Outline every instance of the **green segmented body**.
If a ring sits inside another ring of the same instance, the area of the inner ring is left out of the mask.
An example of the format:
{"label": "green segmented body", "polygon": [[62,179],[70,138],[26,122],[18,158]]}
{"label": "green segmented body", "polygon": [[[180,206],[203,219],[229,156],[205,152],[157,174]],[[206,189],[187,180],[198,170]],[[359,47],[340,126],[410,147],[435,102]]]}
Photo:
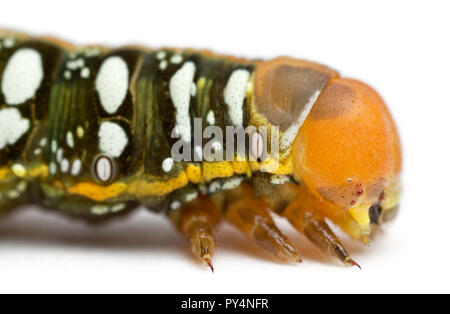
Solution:
{"label": "green segmented body", "polygon": [[[178,176],[185,166],[183,162],[175,162],[169,171],[164,171],[161,165],[165,159],[171,156],[171,147],[176,140],[171,138],[171,132],[175,125],[176,109],[170,94],[170,80],[188,61],[196,67],[191,94],[189,113],[192,125],[194,116],[205,119],[203,127],[209,126],[206,117],[209,112],[213,112],[215,125],[224,126],[230,123],[223,96],[223,91],[231,74],[237,69],[253,70],[253,66],[248,62],[244,64],[217,57],[208,57],[196,52],[165,50],[154,51],[135,48],[123,48],[109,51],[101,48],[86,48],[69,51],[51,42],[13,37],[4,37],[2,41],[13,40],[14,44],[0,51],[0,73],[4,73],[8,61],[16,52],[33,50],[40,55],[43,69],[43,78],[33,96],[19,104],[9,105],[3,92],[0,98],[1,110],[11,108],[20,112],[21,118],[29,121],[30,125],[20,139],[0,151],[1,167],[22,166],[28,170],[43,165],[48,166],[48,175],[41,175],[34,181],[19,178],[15,175],[6,176],[4,182],[9,181],[7,189],[24,181],[28,188],[20,198],[25,200],[25,195],[32,195],[33,202],[79,216],[99,216],[101,212],[122,211],[126,207],[134,207],[138,200],[129,195],[120,195],[100,201],[69,193],[64,189],[81,181],[93,182],[92,166],[96,157],[103,153],[100,146],[99,130],[102,124],[106,122],[119,126],[124,132],[127,142],[120,154],[114,156],[115,174],[114,180],[127,182],[138,176],[153,180],[169,180]],[[122,102],[115,112],[107,112],[96,87],[96,81],[101,65],[111,57],[124,62],[128,70],[126,94]],[[161,210],[168,207],[174,201],[165,195],[146,198],[145,203],[155,209]],[[199,188],[189,183],[174,192],[177,196],[193,192]],[[196,89],[199,79],[202,85]]]}
{"label": "green segmented body", "polygon": [[[211,166],[209,162],[174,162],[171,156],[171,149],[178,138],[172,138],[172,130],[177,130],[179,137],[190,144],[192,157],[197,150],[191,139],[194,135],[194,118],[202,118],[202,129],[214,124],[224,130],[226,126],[235,125],[245,127],[249,124],[252,82],[252,74],[259,62],[216,56],[210,53],[190,50],[180,51],[170,49],[152,50],[134,47],[127,47],[111,50],[100,47],[73,48],[53,40],[38,40],[19,35],[8,34],[0,38],[0,79],[2,86],[0,97],[0,126],[6,135],[0,136],[0,208],[4,211],[23,203],[31,202],[79,217],[95,220],[126,212],[141,203],[154,210],[174,209],[196,197],[199,191],[206,193],[235,187],[244,179],[249,178],[254,170],[249,165],[236,167],[231,161]],[[93,168],[100,156],[107,156],[111,162],[113,177],[101,183],[94,174]],[[320,91],[329,79],[322,80],[300,96],[308,100],[314,91]],[[278,173],[290,175],[289,169]]]}

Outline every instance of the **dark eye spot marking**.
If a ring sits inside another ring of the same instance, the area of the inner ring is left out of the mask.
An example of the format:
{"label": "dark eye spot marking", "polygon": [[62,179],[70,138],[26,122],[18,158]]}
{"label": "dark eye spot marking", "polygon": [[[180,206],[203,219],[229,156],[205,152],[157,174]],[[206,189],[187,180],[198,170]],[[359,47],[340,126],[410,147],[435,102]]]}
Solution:
{"label": "dark eye spot marking", "polygon": [[377,205],[373,205],[375,206],[371,206],[369,210],[369,215],[371,223],[377,224],[377,226],[380,222],[380,218],[382,211],[381,206]]}

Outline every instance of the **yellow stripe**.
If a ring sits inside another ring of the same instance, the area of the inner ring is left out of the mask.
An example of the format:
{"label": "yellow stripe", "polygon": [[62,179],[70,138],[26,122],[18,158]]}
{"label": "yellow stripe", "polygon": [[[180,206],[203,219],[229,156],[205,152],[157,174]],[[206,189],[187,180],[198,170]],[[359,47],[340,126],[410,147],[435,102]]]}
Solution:
{"label": "yellow stripe", "polygon": [[216,178],[223,178],[230,177],[234,175],[234,171],[232,162],[224,161],[220,162],[203,162],[202,165],[202,169],[203,177],[206,182],[208,182]]}
{"label": "yellow stripe", "polygon": [[[67,193],[81,195],[96,201],[102,201],[125,194],[139,198],[154,196],[163,196],[168,194],[187,185],[190,182],[195,183],[199,183],[204,181],[208,182],[214,179],[231,177],[237,174],[244,174],[251,175],[251,170],[255,171],[260,170],[269,165],[274,167],[275,161],[268,161],[267,163],[249,162],[244,161],[242,162],[233,161],[233,162],[224,161],[222,162],[204,162],[201,167],[193,164],[187,166],[186,171],[181,173],[175,178],[165,181],[148,181],[144,179],[137,179],[128,183],[120,182],[105,186],[89,182],[81,182],[67,188]],[[279,167],[273,171],[274,174],[292,174],[292,163],[289,157],[277,166]]]}
{"label": "yellow stripe", "polygon": [[137,198],[141,198],[149,196],[163,196],[186,185],[189,181],[188,178],[183,171],[178,177],[165,181],[154,181],[150,182],[140,179],[133,181],[129,184],[123,183],[114,183],[108,186],[102,186],[95,183],[87,182],[80,182],[67,189],[67,193],[81,195],[96,201],[102,201],[113,198],[125,193],[136,197]]}

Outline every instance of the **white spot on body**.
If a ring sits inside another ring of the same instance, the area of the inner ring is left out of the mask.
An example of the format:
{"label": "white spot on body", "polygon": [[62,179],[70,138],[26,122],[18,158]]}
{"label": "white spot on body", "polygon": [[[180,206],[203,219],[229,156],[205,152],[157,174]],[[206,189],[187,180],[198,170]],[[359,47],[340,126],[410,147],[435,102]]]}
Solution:
{"label": "white spot on body", "polygon": [[191,126],[189,113],[190,97],[190,91],[193,81],[196,69],[194,62],[186,62],[172,77],[169,84],[170,95],[176,109],[176,126],[183,140],[187,142],[191,142]]}
{"label": "white spot on body", "polygon": [[22,48],[15,52],[9,59],[4,71],[2,81],[2,91],[5,97],[6,102],[10,105],[20,105],[29,99],[34,97],[36,92],[39,88],[43,79],[44,75],[41,55],[36,50],[28,48]]}
{"label": "white spot on body", "polygon": [[190,202],[196,199],[198,195],[198,192],[191,192],[193,193],[189,193],[185,195],[185,200],[186,202]]}
{"label": "white spot on body", "polygon": [[74,138],[72,132],[68,131],[70,132],[67,132],[66,136],[66,140],[67,144],[70,148],[74,148]]}
{"label": "white spot on body", "polygon": [[11,199],[16,199],[20,197],[20,193],[18,191],[12,190],[13,191],[9,191],[7,194],[7,197]]}
{"label": "white spot on body", "polygon": [[24,177],[26,174],[26,168],[21,164],[16,164],[12,165],[11,169],[15,176],[16,175],[18,177]]}
{"label": "white spot on body", "polygon": [[169,158],[171,157],[164,159],[164,161],[162,163],[162,168],[164,172],[170,172],[172,170],[174,161],[173,158]]}
{"label": "white spot on body", "polygon": [[86,79],[90,77],[90,69],[86,67],[85,67],[81,70],[80,74],[81,78]]}
{"label": "white spot on body", "polygon": [[51,175],[52,175],[56,174],[57,170],[57,167],[55,163],[53,162],[52,161],[49,165],[49,171]]}
{"label": "white spot on body", "polygon": [[61,172],[66,173],[69,171],[70,165],[69,161],[66,159],[62,159],[61,163],[60,164],[60,168]]}
{"label": "white spot on body", "polygon": [[156,55],[157,59],[159,60],[163,60],[166,56],[166,52],[164,51],[159,51]]}
{"label": "white spot on body", "polygon": [[215,116],[214,111],[210,110],[207,115],[206,118],[208,124],[210,125],[214,125],[215,123]]}
{"label": "white spot on body", "polygon": [[129,70],[124,60],[121,57],[113,56],[106,59],[102,64],[96,79],[96,88],[99,94],[102,107],[104,108],[107,113],[114,114],[122,104],[126,96],[129,82]]}
{"label": "white spot on body", "polygon": [[57,150],[56,157],[57,162],[61,162],[61,161],[63,157],[63,150],[64,149],[60,148]]}
{"label": "white spot on body", "polygon": [[71,79],[71,72],[68,70],[67,69],[64,73],[64,78],[67,80]]}
{"label": "white spot on body", "polygon": [[42,149],[40,148],[36,148],[34,151],[34,155],[36,155],[36,156],[41,154],[42,153]]}
{"label": "white spot on body", "polygon": [[280,140],[280,150],[284,150],[290,147],[294,140],[297,135],[299,129],[303,124],[305,120],[312,108],[318,97],[319,97],[320,91],[318,90],[310,97],[308,101],[305,105],[300,115],[294,123],[285,131]]}
{"label": "white spot on body", "polygon": [[168,62],[166,60],[162,60],[159,65],[160,70],[164,71],[167,67],[168,66]]}
{"label": "white spot on body", "polygon": [[30,120],[22,118],[21,114],[19,110],[15,108],[6,108],[1,110],[0,111],[0,150],[4,148],[8,145],[12,145],[16,143],[29,129],[30,125]]}
{"label": "white spot on body", "polygon": [[121,211],[125,209],[126,207],[126,205],[122,203],[118,204],[117,204],[111,207],[111,212],[116,213]]}
{"label": "white spot on body", "polygon": [[84,65],[85,64],[83,59],[80,59],[82,58],[67,62],[66,67],[71,70],[75,70],[79,68],[82,68]]}
{"label": "white spot on body", "polygon": [[91,208],[91,213],[97,215],[103,215],[108,213],[109,212],[109,208],[107,206],[103,205],[98,205]]}
{"label": "white spot on body", "polygon": [[80,126],[77,127],[77,132],[76,130],[78,138],[83,138],[84,136],[84,129]]}
{"label": "white spot on body", "polygon": [[43,147],[47,144],[47,139],[46,138],[42,138],[39,143],[40,146]]}
{"label": "white spot on body", "polygon": [[57,151],[58,146],[56,140],[52,140],[51,145],[51,149],[53,153],[56,153]]}
{"label": "white spot on body", "polygon": [[110,159],[104,156],[103,156],[99,158],[95,164],[95,173],[97,177],[97,179],[103,182],[107,182],[112,179],[113,173],[112,163]]}
{"label": "white spot on body", "polygon": [[98,134],[99,142],[99,147],[102,152],[111,157],[120,157],[120,156],[128,143],[128,138],[125,132],[122,127],[115,123],[107,121],[108,122],[103,122],[100,126]]}
{"label": "white spot on body", "polygon": [[179,208],[180,206],[181,208],[181,203],[179,201],[175,201],[171,203],[170,208],[173,210],[175,210]]}
{"label": "white spot on body", "polygon": [[81,170],[81,160],[78,159],[76,160],[72,163],[71,172],[72,176],[76,176],[79,175],[79,174]]}
{"label": "white spot on body", "polygon": [[4,40],[4,44],[5,48],[11,48],[13,47],[15,43],[15,39],[11,37],[9,37]]}
{"label": "white spot on body", "polygon": [[224,100],[228,107],[228,114],[232,122],[236,126],[243,126],[243,115],[244,117],[243,106],[244,100],[246,96],[246,86],[250,76],[250,74],[247,70],[239,69],[233,72],[230,77],[224,90]]}
{"label": "white spot on body", "polygon": [[221,184],[218,182],[216,181],[214,182],[209,185],[209,190],[208,188],[209,193],[213,193],[218,192],[221,188]]}
{"label": "white spot on body", "polygon": [[174,54],[171,58],[170,61],[171,63],[176,64],[180,64],[183,60],[183,59],[182,55],[178,54]]}
{"label": "white spot on body", "polygon": [[242,183],[243,179],[244,178],[239,177],[235,177],[228,180],[222,185],[222,189],[227,190],[233,189],[237,187]]}

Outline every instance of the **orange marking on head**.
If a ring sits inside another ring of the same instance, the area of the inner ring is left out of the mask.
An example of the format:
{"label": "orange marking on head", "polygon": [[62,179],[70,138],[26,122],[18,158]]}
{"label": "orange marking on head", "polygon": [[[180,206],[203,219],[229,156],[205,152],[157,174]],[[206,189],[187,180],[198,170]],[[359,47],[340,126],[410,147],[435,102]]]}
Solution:
{"label": "orange marking on head", "polygon": [[321,94],[297,136],[294,143],[293,152],[295,160],[294,165],[294,172],[297,179],[303,180],[314,193],[329,200],[343,208],[347,208],[355,205],[360,201],[373,201],[379,198],[380,194],[387,184],[396,179],[401,169],[401,154],[399,138],[395,125],[387,108],[380,96],[370,87],[356,80],[338,78],[331,81]]}

